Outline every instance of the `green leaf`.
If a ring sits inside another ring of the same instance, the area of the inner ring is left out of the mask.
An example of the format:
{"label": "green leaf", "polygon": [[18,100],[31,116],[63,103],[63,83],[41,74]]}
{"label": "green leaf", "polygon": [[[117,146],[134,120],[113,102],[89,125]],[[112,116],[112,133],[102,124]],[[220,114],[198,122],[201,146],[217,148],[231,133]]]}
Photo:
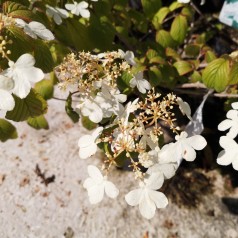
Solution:
{"label": "green leaf", "polygon": [[152,24],[154,25],[155,29],[159,29],[167,15],[170,13],[170,9],[167,7],[162,7],[154,16],[152,20]]}
{"label": "green leaf", "polygon": [[234,62],[231,66],[229,77],[229,84],[237,84],[238,82],[238,62]]}
{"label": "green leaf", "polygon": [[156,12],[160,9],[162,4],[161,5],[161,0],[141,0],[142,6],[143,6],[143,10],[147,17],[151,19],[152,19]]}
{"label": "green leaf", "polygon": [[42,41],[40,40],[35,40],[34,45],[34,49],[33,47],[34,53],[34,57],[36,61],[36,62],[35,66],[40,68],[46,73],[48,73],[52,71],[54,66],[54,64],[52,56],[48,45]]}
{"label": "green leaf", "polygon": [[191,81],[192,83],[202,81],[202,77],[200,73],[198,71],[194,71],[191,76],[190,75]]}
{"label": "green leaf", "polygon": [[196,57],[199,55],[200,51],[200,46],[195,44],[190,44],[185,47],[185,52],[187,56]]}
{"label": "green leaf", "polygon": [[47,109],[47,104],[40,94],[39,94],[33,89],[31,89],[31,90],[27,97],[23,99],[21,99],[15,95],[13,95],[15,102],[15,106],[13,110],[12,111],[8,111],[6,115],[6,118],[10,120],[17,121],[17,122],[26,120],[30,117],[35,117],[43,114],[46,113]]}
{"label": "green leaf", "polygon": [[9,139],[16,139],[18,136],[15,126],[14,126],[9,122],[7,120],[3,119],[0,118],[0,141],[4,142],[8,140]]}
{"label": "green leaf", "polygon": [[171,47],[172,48],[176,47],[177,44],[171,36],[169,32],[164,30],[159,30],[158,32],[157,30],[156,37],[156,42],[158,43],[165,48],[167,47]]}
{"label": "green leaf", "polygon": [[206,62],[209,63],[216,59],[216,56],[214,52],[209,50],[209,51],[206,52],[205,57]]}
{"label": "green leaf", "polygon": [[34,87],[37,92],[46,100],[47,100],[53,97],[54,87],[53,81],[52,79],[48,80],[50,79],[44,79],[34,85],[36,86]]}
{"label": "green leaf", "polygon": [[189,21],[192,21],[194,17],[194,9],[190,6],[186,6],[185,8],[184,6],[181,12],[182,15],[186,17]]}
{"label": "green leaf", "polygon": [[95,129],[97,126],[97,124],[92,122],[88,117],[82,116],[81,119],[82,124],[86,129],[91,130]]}
{"label": "green leaf", "polygon": [[180,55],[177,53],[177,51],[169,47],[167,47],[166,50],[166,56],[169,57],[170,57],[176,60],[176,61],[181,59]]}
{"label": "green leaf", "polygon": [[205,69],[202,74],[203,81],[205,85],[209,88],[213,88],[217,91],[220,92],[224,90],[228,84],[229,80],[229,60],[225,58],[221,58],[213,60],[210,64],[209,62],[208,66]]}
{"label": "green leaf", "polygon": [[176,1],[172,3],[169,7],[170,11],[173,11],[184,6],[185,5]]}
{"label": "green leaf", "polygon": [[180,45],[181,44],[183,43],[186,36],[187,35],[188,25],[186,17],[182,15],[177,15],[179,16],[176,16],[172,23],[170,33],[173,39],[177,41]]}
{"label": "green leaf", "polygon": [[117,84],[120,91],[124,91],[126,88],[130,87],[130,83],[129,83],[132,78],[132,75],[130,73],[124,72],[121,76],[117,78]]}
{"label": "green leaf", "polygon": [[174,66],[177,70],[180,76],[182,76],[192,71],[193,71],[193,65],[186,61],[179,61],[177,62],[176,63],[175,61]]}
{"label": "green leaf", "polygon": [[163,77],[161,73],[161,72],[158,67],[154,66],[150,67],[150,68],[148,72],[149,76],[149,80],[152,86],[153,87],[157,87],[155,86],[161,85],[159,84],[163,81]]}
{"label": "green leaf", "polygon": [[32,118],[33,117],[28,118],[27,122],[28,124],[29,125],[34,128],[38,130],[41,129],[49,129],[49,126],[47,121],[43,115],[40,115],[40,116]]}
{"label": "green leaf", "polygon": [[72,105],[72,93],[69,93],[69,94],[66,101],[65,106],[65,110],[67,114],[75,124],[77,122],[79,121],[79,114],[75,111],[73,110]]}

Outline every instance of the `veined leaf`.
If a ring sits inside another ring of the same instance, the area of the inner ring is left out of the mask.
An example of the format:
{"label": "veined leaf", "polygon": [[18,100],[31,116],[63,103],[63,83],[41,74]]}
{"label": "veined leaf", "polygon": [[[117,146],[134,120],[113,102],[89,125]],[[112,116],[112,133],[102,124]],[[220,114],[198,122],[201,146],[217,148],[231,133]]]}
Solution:
{"label": "veined leaf", "polygon": [[182,15],[177,15],[179,16],[176,16],[172,23],[170,33],[173,39],[175,40],[180,44],[182,44],[183,43],[187,33],[188,27],[188,25],[186,17]]}
{"label": "veined leaf", "polygon": [[165,48],[168,47],[174,48],[177,44],[172,37],[168,31],[163,30],[159,30],[158,32],[157,30],[156,37],[156,42],[158,43]]}
{"label": "veined leaf", "polygon": [[160,8],[162,4],[161,5],[161,0],[141,0],[142,6],[143,6],[143,10],[147,16],[148,17],[151,19],[154,15]]}
{"label": "veined leaf", "polygon": [[153,26],[154,24],[155,29],[159,29],[161,24],[162,24],[167,15],[170,13],[170,9],[167,7],[162,7],[154,16],[152,20]]}
{"label": "veined leaf", "polygon": [[182,76],[192,71],[193,71],[193,65],[186,61],[178,61],[174,63],[174,66],[177,70],[180,76]]}
{"label": "veined leaf", "polygon": [[15,126],[14,126],[9,122],[7,120],[3,119],[0,118],[0,141],[4,142],[8,140],[9,139],[16,139],[18,136]]}
{"label": "veined leaf", "polygon": [[15,106],[13,110],[12,111],[8,111],[6,115],[6,118],[10,120],[17,121],[17,122],[26,120],[30,117],[35,117],[43,114],[46,113],[47,109],[47,104],[40,94],[36,93],[35,89],[31,89],[31,90],[27,97],[23,99],[21,99],[15,95],[13,95],[15,102]]}
{"label": "veined leaf", "polygon": [[34,87],[37,92],[46,100],[47,100],[51,98],[52,98],[54,90],[54,85],[53,80],[49,79],[44,79],[34,85],[36,86]]}
{"label": "veined leaf", "polygon": [[220,92],[224,90],[228,84],[229,80],[229,59],[224,58],[221,58],[213,60],[210,64],[209,62],[208,66],[205,69],[202,74],[203,81],[205,85],[209,88],[213,88],[217,91]]}
{"label": "veined leaf", "polygon": [[33,117],[28,118],[27,122],[28,124],[29,125],[34,128],[38,130],[41,129],[49,129],[49,127],[48,123],[46,119],[43,115],[40,115],[40,116],[32,118]]}

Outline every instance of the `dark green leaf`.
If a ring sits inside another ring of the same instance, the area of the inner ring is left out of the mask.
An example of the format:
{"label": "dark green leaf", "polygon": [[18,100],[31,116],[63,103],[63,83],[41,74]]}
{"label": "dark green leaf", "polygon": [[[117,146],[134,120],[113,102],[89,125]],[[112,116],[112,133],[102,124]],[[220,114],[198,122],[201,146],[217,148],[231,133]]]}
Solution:
{"label": "dark green leaf", "polygon": [[7,120],[3,119],[0,118],[0,141],[4,142],[8,140],[9,139],[16,139],[18,136],[15,126],[14,126],[9,122]]}
{"label": "dark green leaf", "polygon": [[75,123],[79,121],[79,114],[73,110],[72,105],[72,93],[69,93],[69,94],[66,101],[65,105],[65,109],[67,114],[71,119],[71,120]]}
{"label": "dark green leaf", "polygon": [[10,120],[17,121],[17,122],[26,120],[30,117],[35,117],[43,114],[46,113],[47,109],[47,104],[40,94],[39,94],[33,89],[31,89],[31,90],[27,97],[23,99],[21,99],[15,95],[14,94],[15,105],[14,109],[12,111],[8,111],[6,115],[6,118]]}
{"label": "dark green leaf", "polygon": [[54,87],[54,85],[53,80],[49,79],[44,79],[34,85],[36,86],[34,87],[37,92],[46,100],[47,100],[53,97]]}
{"label": "dark green leaf", "polygon": [[141,1],[143,8],[144,11],[147,17],[149,17],[151,20],[155,14],[161,7],[161,5],[162,5],[160,0],[141,0]]}
{"label": "dark green leaf", "polygon": [[86,129],[91,130],[95,129],[97,126],[97,124],[92,122],[88,117],[82,116],[81,119],[82,124]]}

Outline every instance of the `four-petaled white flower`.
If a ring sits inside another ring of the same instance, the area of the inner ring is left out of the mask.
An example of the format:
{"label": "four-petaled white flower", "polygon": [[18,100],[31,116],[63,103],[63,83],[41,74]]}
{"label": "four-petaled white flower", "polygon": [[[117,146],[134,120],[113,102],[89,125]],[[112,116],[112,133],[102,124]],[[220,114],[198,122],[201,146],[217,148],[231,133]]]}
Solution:
{"label": "four-petaled white flower", "polygon": [[24,32],[31,37],[35,39],[37,38],[37,36],[44,40],[52,40],[55,38],[51,31],[47,29],[46,28],[44,25],[38,22],[34,21],[30,22],[29,24],[24,21],[25,20],[19,19],[15,19],[15,23],[16,22],[18,27],[23,28]]}
{"label": "four-petaled white flower", "polygon": [[96,204],[100,202],[101,202],[104,196],[104,191],[108,197],[113,198],[113,199],[117,197],[119,193],[119,191],[113,183],[107,180],[107,177],[102,175],[100,171],[96,166],[90,165],[88,167],[88,173],[90,177],[86,179],[83,185],[87,190],[88,192],[89,200],[91,204]]}
{"label": "four-petaled white flower", "polygon": [[15,102],[13,97],[11,93],[12,90],[14,86],[14,81],[11,79],[2,75],[0,75],[0,110],[9,111],[13,109],[15,105]]}
{"label": "four-petaled white flower", "polygon": [[90,17],[90,13],[88,9],[87,10],[88,6],[88,3],[84,1],[83,1],[79,3],[75,2],[72,4],[66,4],[65,7],[67,10],[71,11],[72,14],[75,15],[79,16],[80,15],[84,18],[88,18]]}
{"label": "four-petaled white flower", "polygon": [[53,19],[57,25],[60,25],[62,23],[62,19],[66,19],[69,15],[67,11],[64,9],[63,9],[56,7],[55,8],[51,6],[47,5],[46,4],[47,10],[46,8],[46,13],[49,17],[53,17]]}
{"label": "four-petaled white flower", "polygon": [[188,134],[185,132],[181,132],[181,134],[180,135],[176,135],[175,138],[177,142],[173,143],[166,144],[166,145],[162,147],[158,154],[159,161],[160,163],[164,163],[175,162],[180,163],[180,161],[183,157],[186,161],[194,161],[196,157],[196,153],[195,150],[201,150],[205,147],[207,143],[205,139],[200,135],[195,135],[191,137],[187,138]]}
{"label": "four-petaled white flower", "polygon": [[184,101],[179,97],[177,97],[177,102],[179,106],[179,108],[183,115],[185,115],[192,121],[191,113],[191,109],[188,103]]}
{"label": "four-petaled white flower", "polygon": [[146,93],[146,90],[150,90],[151,89],[151,85],[150,84],[147,80],[143,78],[143,71],[142,73],[141,71],[137,73],[130,81],[130,85],[132,88],[137,87],[138,91],[144,94]]}
{"label": "four-petaled white flower", "polygon": [[235,138],[237,136],[238,132],[238,111],[236,110],[229,110],[226,115],[228,119],[226,119],[219,124],[218,126],[218,130],[223,131],[224,131],[230,128],[229,132],[226,134],[231,138]]}
{"label": "four-petaled white flower", "polygon": [[34,67],[35,61],[34,57],[28,53],[21,56],[20,56],[16,62],[11,61],[8,63],[10,67],[2,72],[3,75],[7,77],[12,79],[14,82],[14,87],[12,90],[13,93],[22,99],[26,97],[29,93],[31,89],[31,82],[34,83],[38,82],[44,78],[44,74],[42,70],[38,68]]}
{"label": "four-petaled white flower", "polygon": [[99,127],[90,135],[85,135],[80,138],[78,142],[79,150],[79,157],[82,159],[86,159],[95,154],[97,150],[97,146],[96,141],[99,136],[103,130],[103,127]]}
{"label": "four-petaled white flower", "polygon": [[162,174],[160,175],[156,174],[152,174],[149,178],[140,183],[140,188],[138,189],[133,190],[126,195],[125,198],[126,202],[131,206],[135,206],[139,205],[139,209],[142,216],[148,219],[150,219],[155,215],[156,207],[159,208],[164,208],[168,205],[168,200],[165,195],[161,192],[157,191],[156,190],[160,189],[163,184],[164,180],[164,178]]}
{"label": "four-petaled white flower", "polygon": [[217,163],[221,165],[228,165],[232,163],[233,168],[236,170],[238,170],[238,144],[231,138],[227,136],[221,136],[219,142],[221,146],[224,150],[223,150],[218,154]]}
{"label": "four-petaled white flower", "polygon": [[131,51],[127,51],[125,52],[120,49],[118,51],[119,55],[120,53],[121,58],[126,60],[128,64],[133,65],[131,66],[135,66],[136,64],[135,60],[134,59],[134,53]]}

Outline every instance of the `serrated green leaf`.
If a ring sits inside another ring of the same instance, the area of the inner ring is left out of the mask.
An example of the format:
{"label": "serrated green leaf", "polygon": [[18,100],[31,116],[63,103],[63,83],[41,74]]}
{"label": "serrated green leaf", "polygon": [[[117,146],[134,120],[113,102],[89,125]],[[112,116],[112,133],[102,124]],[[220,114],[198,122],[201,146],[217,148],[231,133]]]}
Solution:
{"label": "serrated green leaf", "polygon": [[163,30],[159,30],[158,32],[157,30],[156,37],[156,42],[158,43],[165,48],[167,47],[171,47],[172,48],[176,47],[177,44],[172,37],[168,31]]}
{"label": "serrated green leaf", "polygon": [[166,56],[169,57],[170,57],[176,60],[176,61],[181,59],[180,55],[177,53],[177,51],[169,47],[167,47],[166,50]]}
{"label": "serrated green leaf", "polygon": [[75,124],[77,122],[79,121],[79,114],[75,111],[74,110],[72,107],[72,93],[69,93],[69,94],[66,101],[65,106],[65,110],[67,114]]}
{"label": "serrated green leaf", "polygon": [[46,79],[45,79],[41,80],[42,81],[36,83],[34,89],[46,100],[47,100],[53,97],[54,89],[54,84],[52,80]]}
{"label": "serrated green leaf", "polygon": [[143,6],[143,10],[147,17],[151,19],[152,19],[156,12],[160,9],[162,4],[161,5],[161,0],[141,0],[142,6]]}
{"label": "serrated green leaf", "polygon": [[173,39],[179,43],[180,44],[182,44],[183,43],[185,38],[187,34],[188,29],[188,25],[186,17],[182,15],[177,15],[179,16],[176,16],[172,23],[170,33]]}
{"label": "serrated green leaf", "polygon": [[15,126],[14,126],[9,122],[7,120],[3,119],[0,118],[0,141],[4,142],[8,140],[9,139],[16,139],[18,136]]}
{"label": "serrated green leaf", "polygon": [[184,6],[185,5],[176,1],[172,3],[169,7],[170,11],[173,11]]}
{"label": "serrated green leaf", "polygon": [[91,130],[95,129],[97,126],[97,124],[92,122],[88,117],[82,116],[81,119],[82,124],[86,129]]}
{"label": "serrated green leaf", "polygon": [[48,45],[44,42],[40,40],[35,40],[34,49],[33,47],[34,53],[34,57],[36,61],[36,62],[35,66],[42,69],[45,73],[49,73],[49,72],[53,71],[54,65],[53,59]]}
{"label": "serrated green leaf", "polygon": [[13,110],[12,111],[8,111],[6,115],[6,118],[10,120],[17,121],[17,122],[26,120],[30,117],[35,117],[43,114],[46,113],[47,109],[47,104],[46,102],[41,95],[37,93],[34,89],[31,89],[31,90],[27,97],[23,99],[21,99],[15,95],[13,95],[15,102],[15,106]]}
{"label": "serrated green leaf", "polygon": [[193,65],[186,61],[178,61],[174,63],[174,66],[177,70],[180,76],[182,76],[188,73],[193,71]]}
{"label": "serrated green leaf", "polygon": [[220,92],[224,90],[228,84],[229,80],[229,60],[224,58],[221,58],[213,60],[210,64],[209,62],[208,66],[205,69],[202,74],[202,78],[205,85],[209,88],[213,88],[217,91]]}
{"label": "serrated green leaf", "polygon": [[154,25],[155,29],[157,29],[158,30],[166,17],[170,12],[170,9],[167,7],[162,7],[154,16],[152,20],[152,24]]}
{"label": "serrated green leaf", "polygon": [[32,118],[33,117],[28,118],[27,121],[28,125],[29,125],[34,128],[38,130],[43,129],[47,129],[45,130],[49,129],[49,125],[46,119],[43,115],[40,115],[40,116]]}

